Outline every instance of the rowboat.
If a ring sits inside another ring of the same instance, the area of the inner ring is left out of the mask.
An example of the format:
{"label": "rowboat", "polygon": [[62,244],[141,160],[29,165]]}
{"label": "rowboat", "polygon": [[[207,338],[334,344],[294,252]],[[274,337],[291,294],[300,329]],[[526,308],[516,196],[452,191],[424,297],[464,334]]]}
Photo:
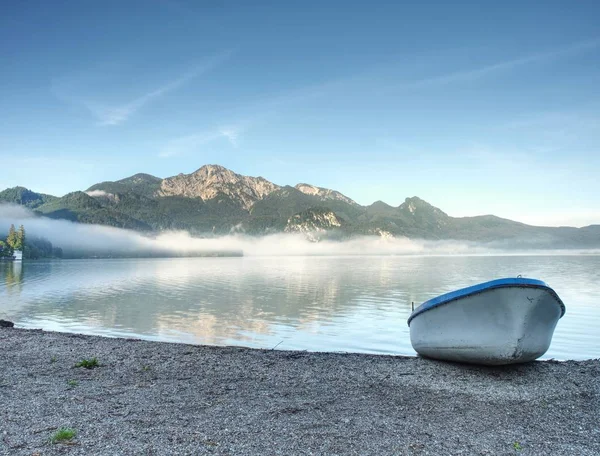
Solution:
{"label": "rowboat", "polygon": [[565,314],[565,305],[554,290],[544,282],[540,280],[519,277],[498,279],[450,292],[427,301],[414,310],[408,320],[411,343],[417,353],[425,357],[451,361],[490,365],[498,365],[528,362],[537,359],[548,350],[557,322]]}

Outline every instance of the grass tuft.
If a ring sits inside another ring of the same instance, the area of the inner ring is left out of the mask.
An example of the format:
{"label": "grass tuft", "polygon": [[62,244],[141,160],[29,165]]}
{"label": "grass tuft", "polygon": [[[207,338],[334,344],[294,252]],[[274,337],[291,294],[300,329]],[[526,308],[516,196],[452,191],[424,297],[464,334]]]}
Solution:
{"label": "grass tuft", "polygon": [[96,358],[94,358],[96,357],[88,359],[84,359],[75,365],[75,367],[82,367],[88,369],[92,369],[99,366],[99,364]]}
{"label": "grass tuft", "polygon": [[522,447],[520,443],[518,442],[514,442],[513,444],[513,448],[517,451],[521,451],[522,449]]}
{"label": "grass tuft", "polygon": [[50,441],[53,444],[69,441],[73,439],[76,435],[76,431],[74,429],[62,427],[51,436]]}
{"label": "grass tuft", "polygon": [[67,381],[68,386],[72,388],[78,386],[78,381],[76,380],[72,380],[72,379]]}

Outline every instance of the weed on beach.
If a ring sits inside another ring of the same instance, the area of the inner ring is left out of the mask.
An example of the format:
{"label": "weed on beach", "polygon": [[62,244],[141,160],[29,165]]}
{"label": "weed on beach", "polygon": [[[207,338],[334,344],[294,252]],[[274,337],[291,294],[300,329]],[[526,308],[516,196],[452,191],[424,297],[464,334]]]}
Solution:
{"label": "weed on beach", "polygon": [[74,429],[62,427],[52,435],[50,439],[50,443],[54,444],[58,443],[71,441],[76,435],[76,431]]}
{"label": "weed on beach", "polygon": [[513,445],[514,450],[519,451],[523,450],[522,449],[522,447],[520,443],[518,442],[514,442]]}
{"label": "weed on beach", "polygon": [[84,359],[76,364],[75,367],[82,367],[88,369],[92,369],[99,366],[99,364],[96,358],[94,358],[96,357],[88,359]]}
{"label": "weed on beach", "polygon": [[67,383],[68,386],[72,388],[78,386],[78,381],[76,380],[68,380]]}

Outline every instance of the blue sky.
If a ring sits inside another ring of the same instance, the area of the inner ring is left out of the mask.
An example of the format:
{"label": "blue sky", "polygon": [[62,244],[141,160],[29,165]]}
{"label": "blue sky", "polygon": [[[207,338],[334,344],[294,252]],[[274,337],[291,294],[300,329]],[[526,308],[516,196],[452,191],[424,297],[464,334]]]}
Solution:
{"label": "blue sky", "polygon": [[57,1],[6,2],[0,18],[0,188],[18,185],[57,195],[87,188],[98,181],[115,180],[143,171],[160,177],[192,172],[204,164],[218,163],[244,175],[260,175],[278,184],[308,183],[336,189],[365,205],[380,199],[395,206],[415,194],[454,216],[492,214],[536,224],[580,226],[600,222],[600,1],[492,2],[336,2],[253,2],[160,0],[156,1]]}

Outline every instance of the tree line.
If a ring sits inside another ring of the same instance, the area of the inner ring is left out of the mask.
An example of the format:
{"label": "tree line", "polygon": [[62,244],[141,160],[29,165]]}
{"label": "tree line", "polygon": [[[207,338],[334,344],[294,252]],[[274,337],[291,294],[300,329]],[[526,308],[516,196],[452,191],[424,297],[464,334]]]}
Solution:
{"label": "tree line", "polygon": [[16,250],[22,251],[24,259],[52,258],[62,258],[63,254],[62,248],[54,247],[50,241],[44,238],[38,237],[27,237],[23,224],[17,229],[11,224],[5,240],[0,239],[0,258],[11,258]]}
{"label": "tree line", "polygon": [[23,251],[26,239],[25,230],[24,226],[22,224],[17,231],[12,223],[9,229],[8,235],[5,241],[0,240],[0,256],[8,257],[13,255],[15,250]]}

